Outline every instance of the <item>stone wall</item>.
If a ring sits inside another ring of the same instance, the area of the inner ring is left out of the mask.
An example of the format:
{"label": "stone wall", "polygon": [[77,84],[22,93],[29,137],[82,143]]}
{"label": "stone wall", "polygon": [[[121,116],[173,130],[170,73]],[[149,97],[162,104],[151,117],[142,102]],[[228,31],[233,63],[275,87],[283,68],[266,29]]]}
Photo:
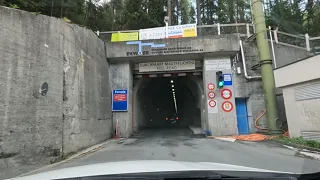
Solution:
{"label": "stone wall", "polygon": [[[8,8],[0,7],[0,63],[0,173],[0,179],[17,175],[49,163],[63,153],[68,153],[92,145],[109,138],[111,131],[111,107],[110,100],[111,96],[109,82],[108,62],[105,57],[104,43],[90,30],[74,25],[65,23],[59,19]],[[47,94],[45,89],[39,91],[44,83],[48,83]]]}

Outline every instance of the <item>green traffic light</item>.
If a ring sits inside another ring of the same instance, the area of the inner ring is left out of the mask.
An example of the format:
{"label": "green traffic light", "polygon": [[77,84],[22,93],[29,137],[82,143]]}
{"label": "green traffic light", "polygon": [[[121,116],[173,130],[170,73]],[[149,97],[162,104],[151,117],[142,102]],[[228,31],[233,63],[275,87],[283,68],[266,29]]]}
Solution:
{"label": "green traffic light", "polygon": [[224,82],[223,81],[219,81],[218,84],[219,87],[223,87],[224,86]]}

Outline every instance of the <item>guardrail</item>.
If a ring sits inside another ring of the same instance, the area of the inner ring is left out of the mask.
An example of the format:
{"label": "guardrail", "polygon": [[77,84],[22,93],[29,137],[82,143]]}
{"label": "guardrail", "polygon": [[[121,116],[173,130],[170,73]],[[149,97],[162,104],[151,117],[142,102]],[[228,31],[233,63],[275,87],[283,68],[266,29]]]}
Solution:
{"label": "guardrail", "polygon": [[[308,51],[319,51],[320,45],[320,37],[311,37],[307,34],[303,35],[296,35],[276,30],[272,30],[269,26],[268,33],[268,38],[277,44],[281,44],[285,45],[304,49]],[[244,37],[248,38],[255,34],[254,24],[243,23],[223,24],[218,23],[211,25],[203,25],[197,26],[197,35],[198,37],[210,35],[236,34],[239,34],[240,37]],[[120,32],[124,33],[129,32],[139,32],[139,30],[125,30],[123,31],[110,31],[102,32],[96,31],[97,35],[101,37],[104,41],[110,42],[112,33],[116,33]],[[272,35],[270,36],[270,30]]]}
{"label": "guardrail", "polygon": [[274,40],[272,41],[278,44],[282,44],[284,45],[296,47],[304,49],[308,51],[317,51],[317,50],[320,46],[320,37],[311,37],[307,34],[301,35],[295,35],[288,33],[282,32],[277,30],[271,30],[270,26],[268,30],[272,32],[272,36],[271,39],[269,33],[268,35],[269,39]]}

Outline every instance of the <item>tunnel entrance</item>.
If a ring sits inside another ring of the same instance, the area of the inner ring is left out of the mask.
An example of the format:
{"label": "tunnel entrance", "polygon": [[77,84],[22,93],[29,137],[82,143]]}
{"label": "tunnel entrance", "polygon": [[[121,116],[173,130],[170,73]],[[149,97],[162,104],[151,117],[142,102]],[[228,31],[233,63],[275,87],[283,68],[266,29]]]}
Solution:
{"label": "tunnel entrance", "polygon": [[151,128],[164,128],[166,129],[171,128],[189,128],[190,126],[197,127],[201,127],[201,95],[202,97],[201,89],[199,85],[202,81],[202,76],[200,75],[195,76],[157,77],[139,78],[134,80],[134,85],[137,89],[134,98],[134,122],[134,129],[139,130]]}

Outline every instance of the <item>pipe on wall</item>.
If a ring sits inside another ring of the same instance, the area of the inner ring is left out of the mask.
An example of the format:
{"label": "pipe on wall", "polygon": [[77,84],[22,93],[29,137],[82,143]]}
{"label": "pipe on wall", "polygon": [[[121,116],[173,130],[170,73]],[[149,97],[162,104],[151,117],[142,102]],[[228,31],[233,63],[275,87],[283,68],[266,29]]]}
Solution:
{"label": "pipe on wall", "polygon": [[261,80],[262,78],[262,76],[249,76],[247,72],[246,61],[244,53],[242,41],[240,39],[239,44],[240,42],[240,47],[242,60],[244,71],[245,78],[248,80]]}

